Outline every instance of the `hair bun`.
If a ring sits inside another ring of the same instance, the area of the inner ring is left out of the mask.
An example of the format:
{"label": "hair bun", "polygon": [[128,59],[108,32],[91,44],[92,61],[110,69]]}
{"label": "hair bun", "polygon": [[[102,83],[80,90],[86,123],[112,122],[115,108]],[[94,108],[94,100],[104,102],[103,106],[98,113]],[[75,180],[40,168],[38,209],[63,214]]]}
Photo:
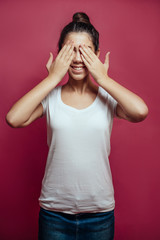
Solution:
{"label": "hair bun", "polygon": [[88,15],[83,12],[78,12],[74,14],[72,18],[73,20],[73,22],[82,22],[87,24],[91,24],[90,21],[89,17],[87,16]]}

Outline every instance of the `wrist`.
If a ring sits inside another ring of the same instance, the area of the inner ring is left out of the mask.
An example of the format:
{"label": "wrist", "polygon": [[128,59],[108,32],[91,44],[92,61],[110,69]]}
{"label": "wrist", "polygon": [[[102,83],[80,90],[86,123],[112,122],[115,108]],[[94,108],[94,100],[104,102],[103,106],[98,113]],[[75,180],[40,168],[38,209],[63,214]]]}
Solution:
{"label": "wrist", "polygon": [[103,83],[105,83],[109,80],[109,76],[107,74],[102,76],[101,76],[96,80],[99,85],[103,85]]}
{"label": "wrist", "polygon": [[49,74],[47,77],[48,80],[50,81],[58,84],[61,80],[60,77],[59,77],[55,74]]}

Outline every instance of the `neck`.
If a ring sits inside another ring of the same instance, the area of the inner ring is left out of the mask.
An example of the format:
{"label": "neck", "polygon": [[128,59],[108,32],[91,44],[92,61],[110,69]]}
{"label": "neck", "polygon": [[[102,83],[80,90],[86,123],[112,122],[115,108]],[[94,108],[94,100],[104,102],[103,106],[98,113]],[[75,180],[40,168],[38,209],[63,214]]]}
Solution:
{"label": "neck", "polygon": [[82,94],[91,86],[92,82],[89,76],[90,75],[86,76],[87,77],[81,80],[75,80],[70,77],[69,78],[68,82],[67,83],[68,86],[75,92]]}

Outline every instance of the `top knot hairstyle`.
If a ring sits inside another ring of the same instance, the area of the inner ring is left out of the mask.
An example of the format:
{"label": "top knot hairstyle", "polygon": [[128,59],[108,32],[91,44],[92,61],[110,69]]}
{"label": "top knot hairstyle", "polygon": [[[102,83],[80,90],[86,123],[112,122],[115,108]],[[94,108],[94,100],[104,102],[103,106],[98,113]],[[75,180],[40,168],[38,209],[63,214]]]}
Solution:
{"label": "top knot hairstyle", "polygon": [[73,20],[73,22],[82,22],[87,24],[91,24],[90,21],[89,17],[87,16],[88,15],[82,12],[78,12],[74,14],[72,18]]}
{"label": "top knot hairstyle", "polygon": [[68,34],[72,32],[85,32],[89,34],[92,40],[95,49],[95,53],[98,50],[99,46],[99,34],[98,32],[90,22],[90,20],[86,13],[80,12],[78,12],[74,14],[72,18],[72,22],[71,22],[63,28],[62,33],[61,31],[60,38],[58,44],[58,48],[59,48],[58,52],[61,50],[62,46],[63,43],[67,35]]}

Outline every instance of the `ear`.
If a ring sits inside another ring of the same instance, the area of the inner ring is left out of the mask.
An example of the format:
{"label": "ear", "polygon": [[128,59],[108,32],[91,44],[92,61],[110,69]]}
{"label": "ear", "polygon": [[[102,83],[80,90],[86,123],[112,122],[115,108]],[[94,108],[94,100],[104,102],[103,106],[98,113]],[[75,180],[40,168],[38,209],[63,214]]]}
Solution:
{"label": "ear", "polygon": [[95,53],[99,59],[100,53],[100,47]]}

